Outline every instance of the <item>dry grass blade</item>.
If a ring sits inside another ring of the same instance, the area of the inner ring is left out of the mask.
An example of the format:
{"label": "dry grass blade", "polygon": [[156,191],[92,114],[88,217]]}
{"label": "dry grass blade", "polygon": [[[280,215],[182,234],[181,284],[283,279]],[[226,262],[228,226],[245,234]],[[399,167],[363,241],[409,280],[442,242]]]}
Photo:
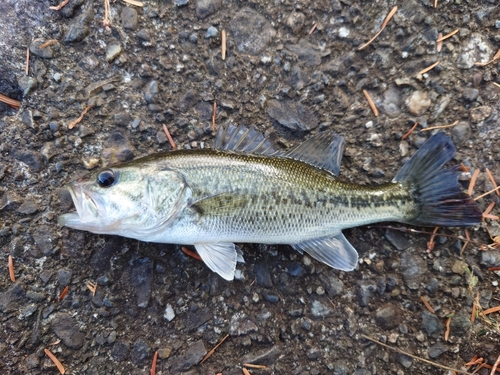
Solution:
{"label": "dry grass blade", "polygon": [[450,325],[452,317],[453,316],[451,316],[447,318],[446,323],[446,328],[444,336],[444,340],[447,341],[448,341],[450,332]]}
{"label": "dry grass blade", "polygon": [[181,250],[187,255],[191,257],[200,261],[202,261],[202,258],[196,252],[192,251],[187,248],[183,246],[181,246]]}
{"label": "dry grass blade", "polygon": [[440,61],[436,61],[435,63],[431,65],[426,68],[425,68],[417,73],[417,77],[419,75],[422,75],[433,69],[435,67],[440,63]]}
{"label": "dry grass blade", "polygon": [[8,258],[8,265],[10,280],[13,282],[15,282],[16,279],[15,278],[14,267],[14,263],[13,259],[11,255],[9,255]]}
{"label": "dry grass blade", "polygon": [[251,375],[251,374],[246,368],[242,368],[242,373],[245,375]]}
{"label": "dry grass blade", "polygon": [[171,146],[174,150],[176,149],[176,145],[168,129],[165,124],[162,124],[163,128],[164,131]]}
{"label": "dry grass blade", "polygon": [[477,178],[479,176],[480,170],[478,169],[476,169],[473,173],[470,180],[467,193],[470,197],[472,195],[474,188],[476,184]]}
{"label": "dry grass blade", "polygon": [[205,362],[215,351],[229,336],[229,334],[227,334],[211,351],[206,354],[200,363],[201,364]]}
{"label": "dry grass blade", "polygon": [[58,40],[54,39],[52,39],[46,42],[39,46],[41,47],[38,48],[43,49],[47,47],[55,44],[58,43]]}
{"label": "dry grass blade", "polygon": [[[492,183],[492,184],[495,189],[497,188],[497,184],[493,176],[489,170],[490,169],[486,168],[486,172],[489,178]],[[497,196],[500,196],[500,192],[498,191],[496,192]]]}
{"label": "dry grass blade", "polygon": [[495,82],[493,82],[494,85],[498,87],[500,87],[500,84],[499,84]]}
{"label": "dry grass blade", "polygon": [[363,334],[360,335],[360,336],[375,343],[393,351],[397,352],[410,357],[414,359],[425,363],[436,367],[450,371],[454,371],[458,374],[467,374],[471,375],[468,372],[452,368],[430,361],[394,347],[392,347],[377,340]]}
{"label": "dry grass blade", "polygon": [[438,2],[438,0],[434,0],[434,8],[437,8]]}
{"label": "dry grass blade", "polygon": [[403,134],[402,140],[404,140],[408,138],[412,133],[418,125],[418,122],[416,122],[408,132],[404,135]]}
{"label": "dry grass blade", "polygon": [[371,108],[374,113],[375,116],[377,117],[379,113],[377,108],[374,103],[369,94],[366,90],[363,90],[363,92]]}
{"label": "dry grass blade", "polygon": [[92,108],[92,105],[88,105],[83,111],[81,115],[75,120],[71,122],[68,126],[68,129],[73,129],[75,125],[79,123],[83,118],[86,113]]}
{"label": "dry grass blade", "polygon": [[480,295],[479,294],[479,290],[476,295],[476,297],[473,303],[471,316],[470,321],[472,323],[474,323],[477,313],[477,308],[479,304],[479,299]]}
{"label": "dry grass blade", "polygon": [[483,219],[487,218],[490,219],[495,220],[499,220],[499,217],[494,215],[491,215],[490,213],[494,207],[495,206],[495,202],[491,202],[490,204],[483,213]]}
{"label": "dry grass blade", "polygon": [[439,228],[440,227],[435,227],[427,244],[427,253],[430,253],[434,248],[435,244],[434,239]]}
{"label": "dry grass blade", "polygon": [[449,38],[457,33],[458,33],[459,30],[457,29],[452,32],[444,36],[440,36],[436,41],[437,42],[441,42]]}
{"label": "dry grass blade", "polygon": [[500,355],[499,355],[495,363],[492,368],[490,375],[494,375],[498,366],[500,363]]}
{"label": "dry grass blade", "polygon": [[258,365],[246,363],[242,365],[245,367],[257,369],[264,369],[268,368],[264,365]]}
{"label": "dry grass blade", "polygon": [[226,56],[226,31],[224,30],[222,30],[221,35],[221,48],[222,60],[225,60]]}
{"label": "dry grass blade", "polygon": [[492,313],[500,311],[500,306],[495,306],[497,307],[490,308],[486,310],[483,310],[481,314],[483,315],[487,315]]}
{"label": "dry grass blade", "polygon": [[421,300],[425,306],[431,313],[435,314],[435,310],[433,308],[424,296],[420,296]]}
{"label": "dry grass blade", "polygon": [[88,280],[86,284],[87,288],[91,291],[93,296],[95,296],[96,291],[97,287],[97,284],[92,282],[92,281]]}
{"label": "dry grass blade", "polygon": [[69,0],[64,0],[57,6],[50,6],[49,9],[54,10],[59,10],[63,8],[64,6],[68,4]]}
{"label": "dry grass blade", "polygon": [[56,366],[61,374],[65,374],[65,370],[63,366],[60,361],[56,358],[54,354],[47,349],[44,349],[45,354],[49,357]]}
{"label": "dry grass blade", "polygon": [[458,124],[458,120],[454,122],[454,123],[446,125],[437,126],[426,128],[421,130],[422,132],[424,131],[428,131],[438,129],[442,129],[452,127]]}
{"label": "dry grass blade", "polygon": [[390,12],[384,21],[382,25],[380,30],[376,33],[374,37],[371,39],[365,44],[358,48],[359,52],[367,47],[377,38],[387,25],[390,20],[396,12],[398,8],[396,5]]}
{"label": "dry grass blade", "polygon": [[19,109],[20,105],[21,107],[21,102],[10,98],[1,94],[0,95],[0,101],[9,105],[15,109]]}
{"label": "dry grass blade", "polygon": [[211,128],[214,133],[216,129],[216,104],[215,100],[213,105],[212,122],[212,126]]}
{"label": "dry grass blade", "polygon": [[28,46],[26,53],[26,56],[25,71],[26,76],[30,75],[29,74],[29,67],[30,51]]}
{"label": "dry grass blade", "polygon": [[477,197],[473,198],[474,200],[478,200],[492,193],[497,192],[500,190],[500,187],[498,187],[496,188],[491,190]]}
{"label": "dry grass blade", "polygon": [[462,256],[463,253],[470,242],[470,237],[469,233],[467,229],[465,229],[465,233],[466,241],[465,240],[464,244],[461,249],[460,255]]}
{"label": "dry grass blade", "polygon": [[156,375],[156,367],[158,356],[158,351],[155,351],[155,353],[153,359],[152,365],[150,373],[150,375]]}
{"label": "dry grass blade", "polygon": [[311,35],[313,33],[317,26],[317,23],[315,23],[312,27],[308,33],[308,35]]}
{"label": "dry grass blade", "polygon": [[110,7],[109,0],[104,0],[105,12],[104,18],[103,21],[103,25],[105,28],[109,28],[111,26],[111,22],[109,18],[110,11]]}
{"label": "dry grass blade", "polygon": [[142,2],[134,0],[122,0],[125,2],[129,4],[134,5],[139,7],[143,7],[145,5]]}

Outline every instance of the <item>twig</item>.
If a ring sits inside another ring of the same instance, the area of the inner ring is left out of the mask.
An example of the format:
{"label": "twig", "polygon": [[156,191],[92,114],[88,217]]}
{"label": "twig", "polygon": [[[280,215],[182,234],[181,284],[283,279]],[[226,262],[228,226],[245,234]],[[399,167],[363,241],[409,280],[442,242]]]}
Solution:
{"label": "twig", "polygon": [[486,315],[496,312],[500,311],[500,306],[495,306],[497,307],[490,308],[486,310],[484,310],[480,313],[483,315]]}
{"label": "twig", "polygon": [[21,107],[21,102],[10,98],[1,94],[0,95],[0,102],[3,102],[9,105],[15,109],[19,109],[20,105]]}
{"label": "twig", "polygon": [[55,44],[58,43],[58,40],[54,39],[52,39],[48,41],[39,46],[40,49],[43,49],[47,47]]}
{"label": "twig", "polygon": [[358,48],[359,52],[360,51],[364,49],[372,43],[380,34],[383,31],[387,24],[396,12],[398,8],[396,5],[390,12],[384,21],[382,25],[380,30],[376,33],[374,37],[371,39],[365,44]]}
{"label": "twig", "polygon": [[404,135],[403,134],[402,140],[404,140],[408,138],[412,133],[418,125],[418,122],[416,122],[408,132]]}
{"label": "twig", "polygon": [[58,298],[58,302],[61,302],[67,294],[69,290],[69,285],[65,287],[64,290],[63,290]]}
{"label": "twig", "polygon": [[495,82],[493,82],[494,85],[498,87],[500,87],[500,84],[499,84]]}
{"label": "twig", "polygon": [[426,68],[425,68],[417,73],[417,77],[419,75],[422,75],[433,69],[435,67],[440,63],[440,61],[436,61],[436,62]]}
{"label": "twig", "polygon": [[251,374],[246,368],[242,368],[242,373],[245,375],[251,375]]}
{"label": "twig", "polygon": [[212,350],[205,355],[200,363],[201,364],[205,362],[215,351],[229,336],[229,334],[227,334]]}
{"label": "twig", "polygon": [[69,0],[64,0],[57,6],[50,6],[49,9],[54,10],[59,10],[63,8],[67,3],[68,5]]}
{"label": "twig", "polygon": [[463,245],[460,253],[461,257],[465,249],[470,242],[470,237],[469,233],[467,229],[465,229],[465,232],[466,240]]}
{"label": "twig", "polygon": [[29,65],[30,53],[29,46],[26,51],[26,56],[25,73],[27,77],[29,74]]}
{"label": "twig", "polygon": [[369,94],[366,90],[363,90],[363,92],[371,108],[374,113],[375,116],[377,117],[379,113],[377,108],[376,108],[375,104],[371,98]]}
{"label": "twig", "polygon": [[492,215],[490,213],[495,205],[495,202],[491,202],[490,204],[483,213],[483,219],[486,218],[494,220],[498,220],[500,219],[498,216]]}
{"label": "twig", "polygon": [[8,265],[10,280],[13,282],[15,282],[16,279],[15,278],[14,267],[14,263],[13,259],[11,255],[9,255],[8,258]]}
{"label": "twig", "polygon": [[162,124],[163,128],[164,131],[171,146],[174,150],[176,149],[176,145],[168,129],[165,124]]}
{"label": "twig", "polygon": [[477,178],[480,172],[481,171],[477,168],[473,173],[469,182],[468,190],[467,192],[469,196],[471,196],[473,192],[474,188],[476,184]]}
{"label": "twig", "polygon": [[430,312],[434,314],[435,312],[435,311],[427,300],[424,296],[420,296],[421,300],[425,306]]}
{"label": "twig", "polygon": [[478,200],[494,192],[496,192],[500,190],[500,186],[487,192],[477,197],[473,198],[474,200]]}
{"label": "twig", "polygon": [[124,2],[137,6],[142,7],[145,5],[142,2],[133,0],[123,0]]}
{"label": "twig", "polygon": [[75,125],[79,123],[83,118],[86,113],[92,108],[92,105],[88,105],[83,111],[81,115],[75,120],[71,122],[68,126],[68,129],[73,129]]}
{"label": "twig", "polygon": [[95,296],[96,291],[97,287],[97,284],[92,282],[93,281],[88,280],[86,284],[87,288],[91,291],[93,296]]}
{"label": "twig", "polygon": [[430,253],[434,248],[435,244],[434,239],[437,232],[439,228],[440,227],[435,227],[429,240],[427,244],[427,253]]}
{"label": "twig", "polygon": [[65,374],[65,370],[63,366],[60,361],[56,358],[54,354],[47,349],[44,349],[45,354],[49,357],[56,366],[61,374]]}
{"label": "twig", "polygon": [[359,335],[364,338],[382,346],[386,348],[410,357],[416,360],[426,363],[430,365],[450,371],[454,371],[457,373],[462,374],[466,374],[471,375],[468,372],[448,367],[419,357],[409,353],[397,348],[392,347],[377,340],[363,334]]}
{"label": "twig", "polygon": [[156,367],[158,356],[158,351],[155,351],[155,353],[153,359],[152,365],[150,373],[150,375],[156,375]]}
{"label": "twig", "polygon": [[212,131],[215,132],[216,128],[216,103],[215,100],[213,105],[212,122]]}
{"label": "twig", "polygon": [[[488,168],[486,168],[486,172],[490,180],[491,181],[494,188],[497,188],[497,186],[496,182]],[[500,192],[496,191],[498,192],[496,192],[497,196],[500,196]]]}
{"label": "twig", "polygon": [[454,122],[454,123],[446,125],[436,126],[422,129],[421,131],[428,131],[438,129],[442,129],[452,127],[458,124],[458,120]]}
{"label": "twig", "polygon": [[225,60],[226,56],[226,31],[224,30],[222,30],[221,35],[221,48],[222,60]]}
{"label": "twig", "polygon": [[492,368],[490,375],[494,375],[498,366],[500,363],[500,355],[499,355],[493,367]]}
{"label": "twig", "polygon": [[199,254],[195,253],[197,252],[192,251],[187,248],[183,246],[181,246],[181,250],[187,255],[195,259],[202,261],[202,259]]}
{"label": "twig", "polygon": [[471,316],[470,321],[472,323],[474,323],[476,317],[477,309],[478,305],[479,307],[479,290],[476,295],[476,297],[473,303]]}
{"label": "twig", "polygon": [[111,26],[111,22],[109,18],[110,9],[109,0],[104,0],[105,13],[103,21],[103,25],[105,28],[109,28]]}
{"label": "twig", "polygon": [[452,32],[444,36],[438,37],[439,38],[435,41],[438,42],[438,43],[443,41],[449,38],[457,33],[458,33],[459,30],[457,29]]}
{"label": "twig", "polygon": [[434,8],[437,8],[438,0],[434,0]]}
{"label": "twig", "polygon": [[439,53],[442,49],[442,47],[443,43],[441,39],[442,37],[442,33],[438,33],[438,38],[436,42],[436,51]]}
{"label": "twig", "polygon": [[311,35],[313,33],[317,26],[317,23],[314,23],[312,27],[308,33],[308,35]]}
{"label": "twig", "polygon": [[454,316],[454,311],[452,314],[452,315],[447,318],[445,326],[446,326],[446,328],[444,336],[444,340],[447,341],[448,341],[450,332],[450,325],[453,314]]}

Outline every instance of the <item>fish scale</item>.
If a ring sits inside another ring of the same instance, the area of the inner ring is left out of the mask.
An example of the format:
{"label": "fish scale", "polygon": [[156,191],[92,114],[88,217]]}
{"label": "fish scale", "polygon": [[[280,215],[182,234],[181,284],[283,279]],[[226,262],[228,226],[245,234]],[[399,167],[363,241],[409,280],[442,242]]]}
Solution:
{"label": "fish scale", "polygon": [[456,153],[450,138],[441,132],[434,135],[413,155],[390,183],[377,186],[364,186],[342,181],[338,178],[344,145],[343,137],[320,133],[287,152],[275,150],[263,135],[250,128],[229,126],[218,131],[214,149],[184,150],[156,154],[114,166],[104,168],[72,183],[69,187],[77,212],[61,215],[58,220],[63,225],[96,233],[114,234],[146,241],[193,245],[207,266],[227,280],[233,280],[237,262],[244,260],[236,243],[288,244],[301,253],[306,253],[333,268],[350,271],[358,265],[358,253],[342,233],[342,229],[384,221],[393,221],[426,226],[468,226],[478,224],[483,217],[476,202],[462,191],[458,183],[459,170],[455,167],[442,168]]}

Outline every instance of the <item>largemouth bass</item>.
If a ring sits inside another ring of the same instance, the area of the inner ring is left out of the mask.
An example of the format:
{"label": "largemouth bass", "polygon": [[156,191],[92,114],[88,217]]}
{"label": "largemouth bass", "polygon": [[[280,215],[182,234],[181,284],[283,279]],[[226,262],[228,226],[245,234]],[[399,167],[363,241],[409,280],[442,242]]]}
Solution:
{"label": "largemouth bass", "polygon": [[451,139],[442,132],[433,135],[409,160],[390,183],[378,186],[363,186],[340,181],[338,177],[344,145],[344,137],[320,133],[287,152],[277,152],[263,135],[249,128],[230,126],[219,130],[214,149],[181,150],[156,154],[118,165],[104,168],[75,181],[68,187],[77,211],[59,216],[59,224],[95,233],[119,235],[144,241],[192,245],[209,268],[227,280],[233,280],[237,261],[244,261],[236,243],[286,244],[334,268],[349,271],[357,267],[358,253],[342,234],[342,229],[384,221],[392,221],[425,226],[471,226],[480,223],[482,215],[475,201],[461,190],[458,183],[459,168],[442,168],[456,153]]}

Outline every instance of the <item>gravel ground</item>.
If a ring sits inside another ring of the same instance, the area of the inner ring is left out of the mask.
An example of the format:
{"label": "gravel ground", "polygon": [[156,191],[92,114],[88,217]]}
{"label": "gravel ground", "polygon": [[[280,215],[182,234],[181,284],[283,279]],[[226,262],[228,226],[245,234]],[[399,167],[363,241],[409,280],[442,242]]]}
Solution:
{"label": "gravel ground", "polygon": [[[267,368],[250,370],[252,374],[452,374],[367,340],[363,334],[416,356],[461,370],[476,355],[493,365],[499,355],[497,313],[470,321],[475,297],[483,310],[499,305],[498,275],[487,268],[500,266],[500,250],[480,251],[480,244],[492,243],[485,225],[494,237],[500,235],[496,219],[468,231],[472,240],[462,252],[464,230],[440,229],[434,249],[426,252],[429,235],[379,228],[355,228],[344,233],[362,255],[358,269],[349,273],[335,271],[285,246],[243,245],[246,263],[239,265],[239,279],[228,283],[208,270],[204,264],[183,254],[179,246],[149,243],[76,231],[58,226],[57,215],[74,209],[64,185],[94,168],[171,148],[161,124],[166,124],[179,148],[210,147],[214,139],[211,129],[213,104],[217,103],[216,126],[231,122],[256,127],[283,150],[320,131],[333,131],[347,137],[341,177],[357,183],[378,184],[390,181],[408,157],[431,135],[425,128],[459,123],[444,130],[452,136],[458,151],[454,161],[471,169],[461,177],[466,189],[471,172],[480,170],[474,197],[494,188],[485,169],[500,183],[498,128],[500,81],[498,60],[482,67],[473,64],[493,59],[500,42],[500,13],[497,1],[439,1],[436,9],[431,0],[379,1],[324,0],[302,1],[144,0],[143,8],[113,1],[106,28],[104,0],[72,0],[60,10],[51,10],[57,0],[3,0],[0,5],[0,93],[23,102],[19,111],[0,103],[0,241],[3,251],[0,281],[0,370],[5,374],[57,374],[57,369],[43,351],[48,349],[57,356],[69,374],[149,374],[154,353],[158,350],[157,374],[241,374],[242,363],[266,364]],[[379,29],[394,5],[400,7],[377,39],[366,48],[358,51]],[[199,360],[229,333],[227,339],[203,365]],[[500,199],[493,193],[479,200],[482,210]],[[375,117],[362,91],[366,89],[381,113]],[[14,259],[16,282],[10,281],[7,265],[9,254]],[[221,59],[222,30],[227,32],[227,58]],[[459,30],[437,50],[437,37]],[[69,128],[88,105],[92,106],[76,126]],[[26,48],[30,47],[29,74],[25,75]],[[405,141],[401,138],[417,121],[418,127]],[[440,63],[426,74],[418,72],[436,62]],[[58,42],[43,49],[39,46],[53,38]],[[426,298],[435,312],[426,309],[421,298]],[[97,284],[94,295],[87,286],[89,282]],[[68,285],[69,291],[62,301],[58,298]]]}

